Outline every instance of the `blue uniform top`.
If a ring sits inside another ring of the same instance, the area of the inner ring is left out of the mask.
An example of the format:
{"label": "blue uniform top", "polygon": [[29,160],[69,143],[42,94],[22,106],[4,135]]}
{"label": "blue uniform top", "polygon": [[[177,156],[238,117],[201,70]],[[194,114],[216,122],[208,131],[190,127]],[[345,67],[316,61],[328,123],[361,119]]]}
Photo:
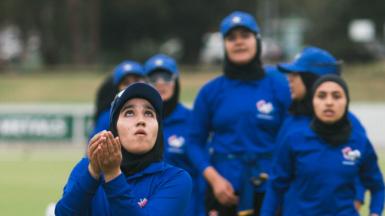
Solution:
{"label": "blue uniform top", "polygon": [[[236,191],[239,190],[243,179],[242,172],[247,162],[251,167],[258,169],[256,172],[269,172],[271,161],[271,155],[275,146],[275,138],[284,119],[291,102],[289,87],[287,81],[283,75],[267,72],[265,76],[259,80],[246,81],[231,79],[222,75],[212,80],[203,86],[198,95],[195,101],[191,120],[188,151],[189,156],[197,168],[201,172],[210,165],[214,166],[220,174],[230,181]],[[214,153],[211,156],[207,150],[207,144],[211,147]],[[259,157],[255,155],[263,155],[263,157]]]}
{"label": "blue uniform top", "polygon": [[193,187],[192,194],[188,209],[186,215],[196,216],[204,214],[204,199],[201,197],[204,197],[204,183],[202,177],[189,159],[187,155],[187,141],[188,125],[191,111],[180,103],[178,103],[176,107],[170,115],[163,119],[164,144],[165,148],[165,161],[170,164],[183,169],[187,171],[191,175],[193,183]]}
{"label": "blue uniform top", "polygon": [[187,134],[188,130],[188,124],[191,112],[188,108],[179,103],[170,115],[163,119],[164,140],[165,148],[165,160],[172,165],[176,166],[185,170],[193,177],[197,176],[197,170],[193,166],[190,160],[188,159],[186,151]]}
{"label": "blue uniform top", "polygon": [[89,138],[90,140],[93,136],[101,131],[105,130],[109,130],[110,118],[110,109],[107,109],[100,113],[100,114],[95,123],[95,125],[92,131],[89,136]]}
{"label": "blue uniform top", "polygon": [[[289,114],[285,120],[278,134],[277,139],[277,146],[281,146],[280,145],[286,136],[294,131],[298,130],[298,128],[305,128],[310,125],[311,121],[311,116],[303,115],[291,115]],[[348,118],[352,125],[353,130],[360,133],[366,134],[366,130],[365,129],[361,123],[353,113],[349,112],[348,113]],[[365,189],[362,185],[359,180],[359,178],[357,178],[356,183],[356,195],[355,200],[362,202],[360,203],[364,203]]]}
{"label": "blue uniform top", "polygon": [[[372,198],[370,208],[371,213],[376,213],[381,215],[384,203],[384,185],[383,178],[377,163],[377,158],[374,149],[365,134],[353,130],[352,134],[347,143],[334,147],[324,142],[308,127],[302,127],[287,135],[278,149],[275,159],[272,174],[262,208],[261,215],[268,216],[272,216],[277,208],[282,205],[283,216],[311,215],[321,215],[326,216],[330,215],[353,216],[358,214],[353,204],[355,193],[355,180],[358,175],[364,186],[370,190]],[[282,204],[285,192],[289,198]]]}
{"label": "blue uniform top", "polygon": [[[312,118],[311,116],[303,115],[295,115],[289,114],[285,120],[278,134],[277,139],[277,143],[280,143],[286,135],[292,133],[290,132],[295,131],[299,128],[305,127],[309,126]],[[366,131],[364,127],[354,114],[350,112],[348,112],[348,118],[352,125],[353,130],[366,134]]]}
{"label": "blue uniform top", "polygon": [[131,176],[127,177],[122,174],[106,184],[103,180],[95,180],[90,174],[88,170],[89,159],[83,158],[75,167],[72,172],[64,189],[63,196],[56,206],[55,213],[56,216],[65,215],[138,215],[152,215],[156,216],[183,215],[189,202],[192,185],[190,176],[185,171],[162,162],[153,163],[141,171]]}

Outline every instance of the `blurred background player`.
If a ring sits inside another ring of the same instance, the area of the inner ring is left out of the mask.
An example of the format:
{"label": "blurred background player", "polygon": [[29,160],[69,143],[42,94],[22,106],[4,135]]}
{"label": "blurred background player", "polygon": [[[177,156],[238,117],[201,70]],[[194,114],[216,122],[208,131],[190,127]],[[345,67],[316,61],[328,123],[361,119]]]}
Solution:
{"label": "blurred background player", "polygon": [[[305,126],[309,124],[312,118],[312,113],[311,96],[310,92],[313,85],[317,79],[328,74],[341,75],[341,66],[342,62],[337,60],[336,58],[327,51],[317,47],[311,46],[303,49],[303,51],[297,55],[296,59],[289,63],[278,64],[278,69],[287,75],[290,86],[292,100],[292,104],[289,109],[289,114],[280,130],[277,140],[278,146],[283,138],[292,131]],[[365,191],[357,178],[355,206],[359,209],[364,201],[364,197]],[[354,129],[365,134],[365,129],[358,119],[350,112],[347,113],[348,117]]]}
{"label": "blurred background player", "polygon": [[[254,18],[248,13],[235,11],[223,19],[220,28],[221,33],[224,39],[225,54],[223,71],[223,75],[213,79],[203,86],[195,100],[192,114],[191,129],[189,135],[189,156],[199,171],[203,174],[209,185],[206,202],[207,211],[208,215],[259,215],[259,211],[265,192],[265,181],[270,173],[272,156],[275,148],[275,138],[284,119],[291,101],[288,84],[283,75],[278,73],[272,74],[264,69],[261,59],[261,43],[260,30]],[[211,148],[211,152],[207,151],[208,144]]]}
{"label": "blurred background player", "polygon": [[[97,106],[97,113],[99,113],[95,122],[94,128],[91,133],[89,137],[92,137],[99,132],[103,130],[108,130],[109,128],[110,109],[111,103],[115,97],[116,93],[124,89],[129,85],[136,82],[144,82],[144,71],[143,67],[140,63],[130,60],[126,60],[121,63],[117,66],[115,68],[111,79],[114,87],[110,86],[108,79],[103,86],[102,85],[100,92],[101,97],[100,102],[102,106]],[[113,89],[116,88],[117,92],[113,95],[111,94],[115,92]],[[109,105],[107,106],[107,101],[110,101]],[[108,89],[112,90],[110,93]],[[105,108],[102,110],[98,109]],[[96,100],[99,101],[99,99]]]}
{"label": "blurred background player", "polygon": [[[310,123],[306,125],[296,125],[297,129],[293,130],[284,137],[275,157],[272,174],[261,214],[265,216],[275,216],[278,207],[282,207],[283,216],[296,215],[344,215],[359,216],[358,211],[353,204],[356,196],[355,186],[357,177],[371,193],[370,216],[380,216],[383,209],[385,193],[383,178],[377,162],[377,157],[372,145],[366,135],[353,126],[348,116],[350,98],[347,84],[337,75],[325,75],[318,79],[313,86],[310,95],[313,114]],[[287,199],[283,198],[287,193]]]}
{"label": "blurred background player", "polygon": [[180,103],[179,94],[180,96],[180,82],[179,78],[180,74],[175,60],[169,56],[162,54],[157,54],[148,59],[145,64],[145,73],[149,82],[154,85],[159,92],[163,100],[164,112],[163,125],[164,133],[165,155],[165,161],[171,164],[187,171],[191,176],[193,180],[193,191],[188,210],[186,215],[193,216],[199,216],[204,214],[204,201],[202,198],[204,195],[203,189],[204,185],[203,179],[189,159],[186,152],[187,144],[187,136],[189,119],[191,114],[190,110]]}

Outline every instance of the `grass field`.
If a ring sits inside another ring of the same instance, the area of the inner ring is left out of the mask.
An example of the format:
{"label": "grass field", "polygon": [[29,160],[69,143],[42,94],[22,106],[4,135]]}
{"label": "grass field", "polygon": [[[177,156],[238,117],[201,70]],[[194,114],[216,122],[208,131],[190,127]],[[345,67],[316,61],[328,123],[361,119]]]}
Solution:
{"label": "grass field", "polygon": [[[107,74],[99,71],[85,70],[78,70],[65,72],[61,70],[59,71],[31,72],[11,72],[0,74],[0,103],[54,103],[58,102],[63,103],[93,103],[96,90]],[[343,75],[350,87],[352,101],[385,101],[385,96],[381,93],[385,92],[385,62],[378,62],[378,63],[366,65],[346,65],[343,70]],[[181,93],[181,101],[191,104],[198,90],[203,84],[220,73],[220,68],[206,69],[208,68],[182,68],[181,83],[182,88]]]}
{"label": "grass field", "polygon": [[[0,184],[0,215],[44,215],[45,209],[50,202],[55,202],[60,198],[63,187],[72,168],[83,154],[83,148],[77,148],[57,146],[45,147],[33,145],[34,146],[20,146],[14,147],[0,146],[0,169],[1,173]],[[9,72],[0,74],[0,104],[9,103],[93,103],[97,87],[103,80],[106,74],[101,72],[83,71],[75,71],[54,73],[49,71],[29,73]],[[385,101],[385,62],[368,65],[349,65],[344,68],[344,76],[350,86],[352,101]],[[184,103],[192,103],[198,90],[206,81],[219,74],[219,69],[209,70],[213,72],[203,72],[207,69],[182,69],[181,82],[182,87],[181,98]],[[385,149],[377,149],[383,173],[385,173]],[[364,207],[362,215],[367,215],[367,207]]]}

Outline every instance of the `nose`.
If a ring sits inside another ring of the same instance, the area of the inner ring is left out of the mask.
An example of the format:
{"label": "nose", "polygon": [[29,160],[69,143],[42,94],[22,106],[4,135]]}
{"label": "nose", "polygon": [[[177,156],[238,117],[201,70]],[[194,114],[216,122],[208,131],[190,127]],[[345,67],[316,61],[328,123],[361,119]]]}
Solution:
{"label": "nose", "polygon": [[141,114],[138,118],[138,120],[136,124],[137,127],[142,126],[142,127],[146,126],[146,122],[145,122],[143,114],[142,116]]}
{"label": "nose", "polygon": [[325,104],[328,106],[332,106],[333,105],[333,101],[332,97],[327,97],[325,100]]}

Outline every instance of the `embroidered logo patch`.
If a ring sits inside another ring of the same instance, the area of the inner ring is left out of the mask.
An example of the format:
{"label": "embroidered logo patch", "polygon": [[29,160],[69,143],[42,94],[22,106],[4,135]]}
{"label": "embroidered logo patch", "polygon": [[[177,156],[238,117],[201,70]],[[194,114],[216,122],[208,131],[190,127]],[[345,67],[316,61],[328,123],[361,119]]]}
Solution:
{"label": "embroidered logo patch", "polygon": [[237,16],[234,16],[232,19],[232,23],[236,24],[241,22],[241,17]]}
{"label": "embroidered logo patch", "polygon": [[274,110],[273,104],[262,99],[263,100],[259,100],[256,104],[256,107],[258,111],[258,115],[257,116],[258,118],[270,120],[273,119],[272,113]]}
{"label": "embroidered logo patch", "polygon": [[138,204],[140,208],[144,208],[148,202],[149,201],[145,198],[142,199],[141,198],[139,202],[136,203]]}
{"label": "embroidered logo patch", "polygon": [[184,145],[185,141],[184,137],[180,136],[179,138],[177,135],[173,135],[169,137],[168,140],[169,145],[175,148],[179,148]]}
{"label": "embroidered logo patch", "polygon": [[131,71],[133,68],[134,67],[130,64],[126,64],[123,66],[125,71]]}
{"label": "embroidered logo patch", "polygon": [[265,101],[265,100],[261,100],[257,102],[256,105],[257,108],[260,113],[267,114],[271,113],[274,109],[272,103],[268,102]]}
{"label": "embroidered logo patch", "polygon": [[357,160],[361,157],[361,152],[358,150],[353,150],[349,147],[346,147],[342,149],[343,158],[346,159],[343,162],[343,164],[350,165],[354,165]]}
{"label": "embroidered logo patch", "polygon": [[162,59],[157,59],[155,62],[156,66],[162,66],[164,62],[163,61]]}

